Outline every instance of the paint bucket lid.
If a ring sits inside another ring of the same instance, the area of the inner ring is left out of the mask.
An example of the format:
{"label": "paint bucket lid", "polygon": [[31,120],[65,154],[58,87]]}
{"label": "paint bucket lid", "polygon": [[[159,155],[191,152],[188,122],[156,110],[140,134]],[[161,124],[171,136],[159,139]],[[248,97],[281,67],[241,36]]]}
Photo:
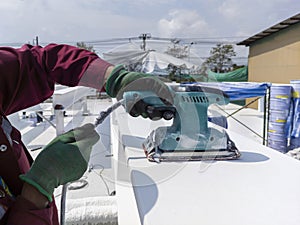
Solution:
{"label": "paint bucket lid", "polygon": [[287,99],[291,97],[292,89],[293,88],[289,85],[275,85],[273,83],[270,89],[270,97],[273,98],[283,99]]}
{"label": "paint bucket lid", "polygon": [[300,80],[290,80],[290,84],[297,84],[295,85],[299,84],[300,86]]}

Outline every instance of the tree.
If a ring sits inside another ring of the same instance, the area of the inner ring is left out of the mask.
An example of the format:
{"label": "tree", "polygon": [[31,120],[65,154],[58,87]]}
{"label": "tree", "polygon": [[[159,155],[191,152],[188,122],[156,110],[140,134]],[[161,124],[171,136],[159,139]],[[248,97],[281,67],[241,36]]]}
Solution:
{"label": "tree", "polygon": [[213,47],[210,52],[210,55],[205,62],[213,72],[215,72],[219,73],[231,71],[232,64],[232,57],[235,56],[236,56],[233,45],[229,44],[217,44],[216,47]]}
{"label": "tree", "polygon": [[77,41],[76,46],[80,48],[85,49],[87,50],[95,53],[96,51],[93,46],[88,46],[86,43],[82,42],[78,42]]}

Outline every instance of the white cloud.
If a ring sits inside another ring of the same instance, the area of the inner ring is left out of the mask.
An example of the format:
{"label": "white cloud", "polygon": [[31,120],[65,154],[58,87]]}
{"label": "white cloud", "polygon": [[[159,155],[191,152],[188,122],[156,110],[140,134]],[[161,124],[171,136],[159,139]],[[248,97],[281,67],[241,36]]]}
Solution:
{"label": "white cloud", "polygon": [[223,26],[219,26],[220,28],[220,32],[224,33],[227,31],[222,28],[226,28],[228,32],[231,32],[233,36],[237,36],[243,34],[249,36],[259,32],[299,12],[300,8],[300,2],[297,0],[263,0],[265,1],[257,0],[246,1],[238,0],[223,0],[217,8],[219,14],[218,18]]}
{"label": "white cloud", "polygon": [[166,4],[171,4],[177,1],[175,0],[150,0],[152,1],[146,0],[141,0],[137,1],[129,1],[128,4],[130,4],[138,6],[160,6]]}
{"label": "white cloud", "polygon": [[17,10],[22,3],[22,1],[14,0],[6,1],[2,0],[1,2],[0,0],[0,10],[6,12],[4,11],[11,10]]}
{"label": "white cloud", "polygon": [[219,11],[221,15],[225,16],[227,18],[231,19],[235,19],[239,16],[242,11],[239,4],[242,1],[232,0],[226,0],[228,1],[224,1],[218,8],[218,12]]}
{"label": "white cloud", "polygon": [[211,29],[206,21],[201,18],[199,14],[195,11],[194,10],[190,10],[176,9],[169,12],[169,18],[164,18],[159,21],[158,26],[159,34],[164,37],[177,37],[175,36],[184,37],[197,37],[200,35],[209,35],[212,33],[212,29]]}

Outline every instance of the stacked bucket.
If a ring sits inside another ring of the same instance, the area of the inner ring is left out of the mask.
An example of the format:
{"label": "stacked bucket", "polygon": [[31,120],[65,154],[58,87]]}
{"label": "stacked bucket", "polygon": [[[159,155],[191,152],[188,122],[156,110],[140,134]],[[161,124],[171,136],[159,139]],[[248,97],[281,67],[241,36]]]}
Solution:
{"label": "stacked bucket", "polygon": [[269,123],[268,136],[268,146],[280,152],[285,153],[287,152],[288,140],[290,123],[289,122],[289,118],[291,107],[291,103],[292,87],[289,85],[275,85],[273,84],[270,89],[270,101],[269,118],[268,125]]}
{"label": "stacked bucket", "polygon": [[292,100],[293,106],[292,126],[290,138],[290,144],[289,149],[293,149],[298,148],[300,147],[300,80],[291,80],[290,83],[292,87],[292,92],[293,96]]}

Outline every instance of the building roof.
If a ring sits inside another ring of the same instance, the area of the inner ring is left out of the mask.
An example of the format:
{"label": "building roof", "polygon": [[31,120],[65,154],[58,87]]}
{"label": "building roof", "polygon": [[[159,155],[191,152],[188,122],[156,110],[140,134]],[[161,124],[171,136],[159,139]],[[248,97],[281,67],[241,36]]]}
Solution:
{"label": "building roof", "polygon": [[293,16],[271,27],[244,40],[236,44],[239,45],[243,45],[248,46],[254,42],[265,37],[282,30],[292,25],[300,22],[300,13],[298,14]]}

